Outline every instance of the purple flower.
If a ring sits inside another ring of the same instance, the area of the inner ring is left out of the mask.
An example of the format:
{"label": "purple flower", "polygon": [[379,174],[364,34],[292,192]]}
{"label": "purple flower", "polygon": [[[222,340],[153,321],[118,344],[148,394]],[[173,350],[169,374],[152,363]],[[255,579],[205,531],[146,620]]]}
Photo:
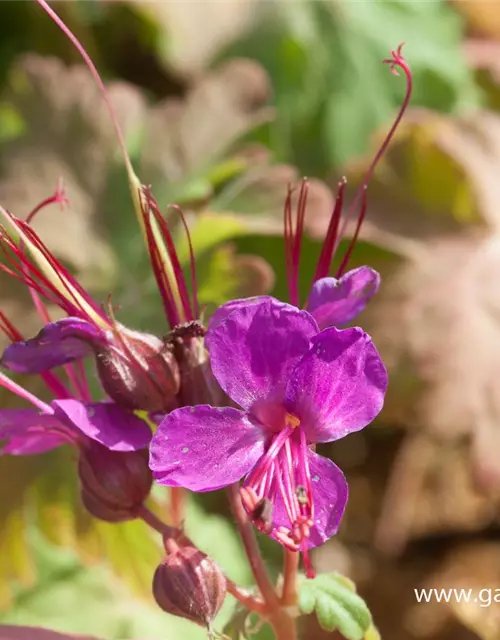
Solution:
{"label": "purple flower", "polygon": [[[0,247],[10,256],[10,267],[0,264],[0,268],[26,283],[46,324],[36,336],[28,340],[16,340],[5,350],[0,359],[1,366],[15,373],[38,374],[91,355],[95,357],[98,372],[103,388],[112,399],[128,409],[164,412],[177,405],[175,396],[179,389],[179,372],[175,359],[162,340],[153,335],[131,330],[115,321],[111,309],[107,314],[62,264],[58,262],[27,222],[18,219],[0,208],[0,214],[21,239],[18,243],[5,227],[0,226]],[[69,316],[51,323],[43,306],[42,298],[58,305]],[[172,301],[172,310],[176,308]],[[178,313],[173,319],[178,320]]]}
{"label": "purple flower", "polygon": [[0,386],[29,401],[34,407],[19,409],[0,409],[0,453],[14,455],[29,455],[43,453],[65,444],[70,444],[77,447],[84,447],[88,441],[92,440],[113,451],[134,451],[147,447],[151,438],[151,432],[147,423],[132,413],[111,402],[101,402],[83,401],[72,397],[57,398],[48,404],[37,398],[4,375],[0,373]]}
{"label": "purple flower", "polygon": [[[379,273],[366,266],[349,271],[338,279],[331,277],[325,277],[314,282],[309,299],[306,305],[306,310],[315,318],[319,331],[332,326],[341,327],[350,323],[365,307],[370,298],[377,292],[380,281]],[[225,319],[235,309],[274,299],[270,296],[256,296],[251,298],[233,300],[221,306],[215,311],[210,320],[209,327],[213,329]]]}
{"label": "purple flower", "polygon": [[[27,455],[43,453],[65,444],[70,444],[81,449],[86,448],[91,442],[98,443],[111,451],[128,452],[146,448],[151,438],[151,432],[147,423],[132,412],[111,401],[94,402],[91,397],[85,371],[79,364],[66,364],[57,376],[53,371],[41,371],[40,377],[54,399],[48,405],[5,375],[0,372],[0,386],[31,404],[32,408],[14,409],[0,409],[0,453],[15,455]],[[0,328],[12,342],[18,345],[27,343],[21,334],[0,310]],[[46,314],[39,300],[38,310]],[[50,348],[46,355],[50,358]]]}
{"label": "purple flower", "polygon": [[208,491],[220,488],[245,478],[241,491],[244,505],[256,525],[288,548],[303,551],[320,544],[336,533],[347,501],[347,484],[341,471],[333,462],[315,453],[310,447],[316,443],[334,441],[362,428],[371,422],[382,408],[387,382],[386,370],[368,335],[358,328],[339,330],[333,327],[320,332],[314,317],[306,311],[270,298],[260,298],[247,305],[238,304],[234,310],[208,330],[207,339],[213,373],[224,391],[240,408],[217,408],[207,405],[177,409],[165,417],[154,436],[150,448],[150,465],[155,479],[162,484],[185,487],[195,491]]}

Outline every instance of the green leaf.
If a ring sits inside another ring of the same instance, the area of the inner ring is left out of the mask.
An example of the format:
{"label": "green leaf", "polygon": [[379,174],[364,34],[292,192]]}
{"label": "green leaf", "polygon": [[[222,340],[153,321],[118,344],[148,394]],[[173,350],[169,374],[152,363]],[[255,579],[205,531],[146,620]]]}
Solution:
{"label": "green leaf", "polygon": [[363,599],[353,591],[353,585],[349,580],[337,573],[323,574],[311,580],[304,579],[299,588],[299,608],[302,613],[309,614],[315,610],[320,626],[327,631],[337,630],[349,640],[362,640],[365,634],[369,629],[372,621],[370,613]]}
{"label": "green leaf", "polygon": [[[17,588],[13,607],[0,616],[0,622],[6,624],[39,625],[63,632],[88,634],[111,639],[154,637],[181,637],[187,640],[202,640],[207,636],[204,632],[188,621],[166,615],[154,605],[151,595],[147,604],[137,601],[124,586],[115,580],[109,570],[103,566],[88,569],[82,566],[74,552],[59,549],[47,543],[34,532],[30,537],[30,545],[34,553],[38,579],[31,587]],[[127,558],[120,558],[123,565],[127,564]],[[151,592],[151,575],[147,591]]]}
{"label": "green leaf", "polygon": [[394,78],[382,62],[391,48],[396,48],[402,41],[407,43],[404,50],[414,74],[414,89],[412,105],[447,111],[479,104],[479,94],[461,48],[462,21],[453,9],[444,2],[417,2],[372,0],[361,4],[347,0],[320,0],[311,3],[299,2],[275,3],[266,11],[252,32],[226,50],[225,56],[239,55],[253,57],[261,62],[270,73],[275,91],[275,100],[279,117],[258,135],[270,145],[279,160],[297,164],[306,175],[328,175],[332,164],[339,165],[368,149],[371,136],[383,123],[386,127],[401,104],[404,93],[404,78]]}
{"label": "green leaf", "polygon": [[363,640],[382,640],[381,636],[376,627],[372,624],[368,630],[365,634],[363,638]]}

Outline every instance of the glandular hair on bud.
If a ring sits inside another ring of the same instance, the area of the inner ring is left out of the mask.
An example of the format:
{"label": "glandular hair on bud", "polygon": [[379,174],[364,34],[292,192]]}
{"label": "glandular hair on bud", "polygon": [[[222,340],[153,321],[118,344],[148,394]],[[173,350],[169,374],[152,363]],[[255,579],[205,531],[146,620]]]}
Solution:
{"label": "glandular hair on bud", "polygon": [[166,412],[176,407],[176,395],[179,391],[180,377],[178,365],[174,356],[161,339],[153,335],[130,330],[120,325],[116,325],[108,345],[97,347],[96,352],[97,371],[103,387],[107,393],[117,404],[132,410],[142,410],[150,412]]}
{"label": "glandular hair on bud", "polygon": [[138,510],[150,493],[152,482],[152,475],[148,465],[148,455],[147,450],[122,452],[112,451],[96,442],[89,442],[80,451],[78,466],[82,500],[85,507],[94,517],[109,522],[120,522],[137,518]]}
{"label": "glandular hair on bud", "polygon": [[227,587],[226,580],[221,570],[213,560],[195,548],[190,546],[179,548],[165,558],[156,570],[153,580],[153,593],[156,601],[160,608],[166,612],[192,621],[203,627],[210,628],[213,620],[224,602]]}

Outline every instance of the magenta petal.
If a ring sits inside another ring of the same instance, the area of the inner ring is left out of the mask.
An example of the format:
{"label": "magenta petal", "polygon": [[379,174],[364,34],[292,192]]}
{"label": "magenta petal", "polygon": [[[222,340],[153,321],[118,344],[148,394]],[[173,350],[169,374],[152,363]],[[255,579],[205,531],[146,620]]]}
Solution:
{"label": "magenta petal", "polygon": [[232,300],[217,308],[211,317],[208,326],[208,330],[214,330],[220,323],[226,319],[231,312],[245,306],[250,306],[266,300],[273,299],[269,296],[255,296],[253,297]]}
{"label": "magenta petal", "polygon": [[233,408],[216,408],[206,405],[176,409],[166,416],[154,435],[150,447],[150,467],[153,472],[153,476],[159,483],[171,486],[180,486],[196,491],[211,491],[228,485],[239,480],[251,470],[264,451],[265,435],[258,425],[253,423],[245,413]]}
{"label": "magenta petal", "polygon": [[257,401],[274,401],[282,399],[287,381],[291,372],[299,360],[308,350],[311,338],[318,332],[317,324],[309,313],[271,298],[264,299],[255,304],[241,306],[231,312],[216,328],[207,332],[207,344],[209,350],[212,370],[219,384],[232,400],[247,410]]}
{"label": "magenta petal", "polygon": [[146,448],[151,439],[151,431],[147,423],[131,412],[111,402],[106,402],[86,404],[74,399],[53,400],[51,404],[55,411],[55,415],[63,422],[76,428],[85,435],[113,451],[131,451]]}
{"label": "magenta petal", "polygon": [[377,292],[380,282],[380,277],[378,273],[369,267],[364,266],[348,272],[338,280],[332,277],[325,277],[315,282],[312,288],[307,309],[314,317],[321,329],[333,326],[343,326],[350,323],[364,308],[373,295]]}
{"label": "magenta petal", "polygon": [[17,455],[32,455],[46,452],[67,443],[68,439],[63,434],[50,431],[61,430],[61,423],[54,415],[42,414],[37,409],[5,409],[0,411],[0,452],[4,454]]}
{"label": "magenta petal", "polygon": [[28,374],[35,374],[87,356],[92,352],[92,345],[102,344],[106,342],[106,336],[103,330],[89,322],[73,317],[69,317],[47,324],[34,338],[13,343],[6,348],[0,360],[0,365],[14,372]]}
{"label": "magenta petal", "polygon": [[309,450],[308,455],[309,466],[312,482],[314,501],[314,523],[309,540],[309,547],[315,547],[320,545],[337,533],[348,500],[348,486],[343,472],[330,460]]}
{"label": "magenta petal", "polygon": [[286,397],[286,405],[288,410],[299,418],[310,442],[326,442],[339,439],[351,432],[360,430],[372,421],[382,408],[388,381],[387,373],[378,353],[369,336],[359,328],[352,328],[341,330],[330,328],[319,333],[313,340],[311,349],[299,363],[293,373],[287,388]]}

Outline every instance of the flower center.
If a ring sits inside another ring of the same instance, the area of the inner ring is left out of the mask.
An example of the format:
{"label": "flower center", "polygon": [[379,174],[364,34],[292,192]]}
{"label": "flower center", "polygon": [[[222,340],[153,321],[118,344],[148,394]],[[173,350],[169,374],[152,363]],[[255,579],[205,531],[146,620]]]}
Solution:
{"label": "flower center", "polygon": [[287,412],[284,417],[284,428],[274,435],[267,450],[247,478],[241,490],[242,501],[254,524],[261,531],[271,536],[288,549],[297,552],[302,551],[308,576],[312,578],[314,574],[307,555],[307,544],[314,521],[314,505],[311,476],[309,471],[308,448],[304,429],[300,427],[300,418]]}

